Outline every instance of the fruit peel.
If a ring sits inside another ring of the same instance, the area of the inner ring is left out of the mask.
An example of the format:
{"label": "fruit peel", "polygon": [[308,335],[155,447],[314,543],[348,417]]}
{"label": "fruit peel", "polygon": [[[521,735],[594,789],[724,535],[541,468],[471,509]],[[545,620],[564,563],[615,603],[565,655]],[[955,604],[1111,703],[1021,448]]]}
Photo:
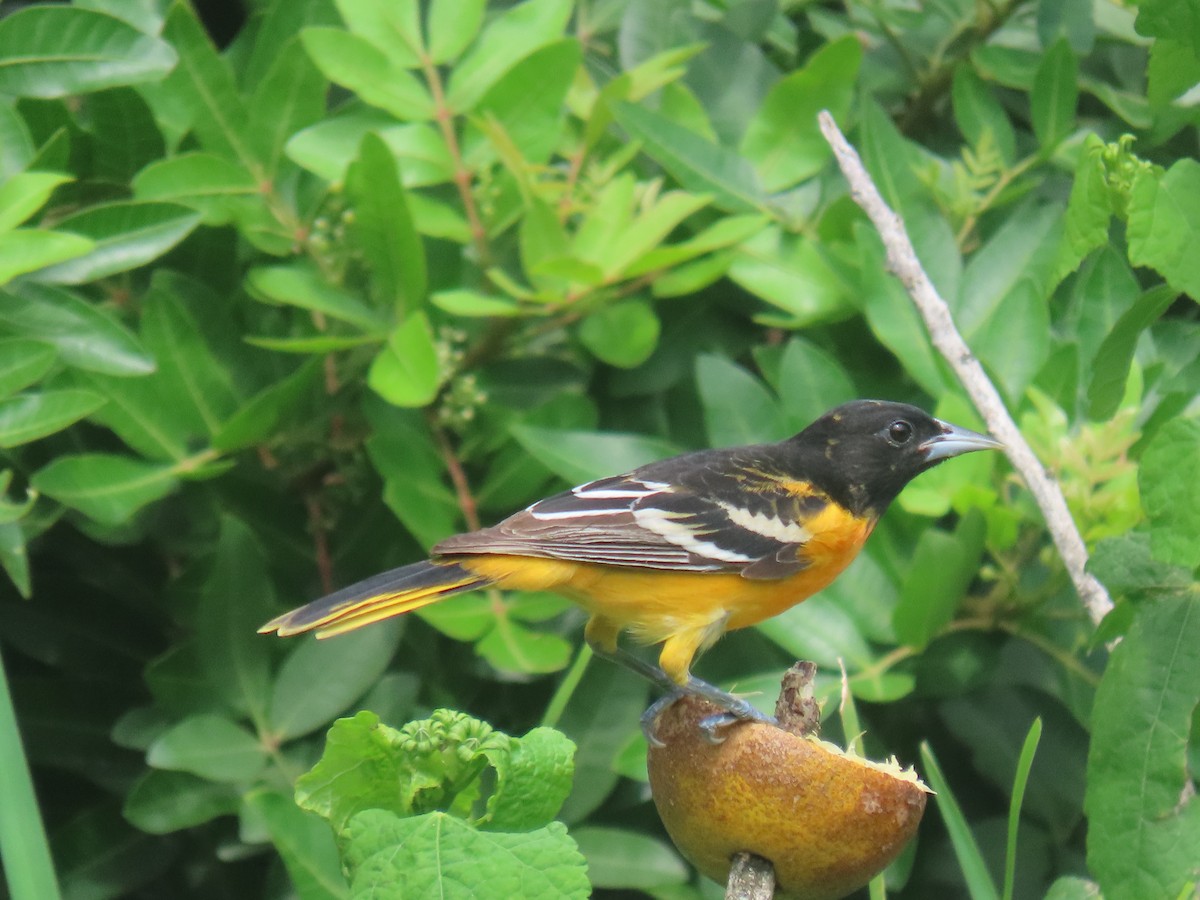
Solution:
{"label": "fruit peel", "polygon": [[911,769],[903,770],[894,761],[875,764],[818,739],[757,722],[741,722],[726,728],[723,743],[709,743],[699,728],[700,721],[720,710],[701,699],[683,696],[658,717],[654,735],[663,746],[650,748],[648,764],[652,793],[664,825],[683,855],[707,876],[724,884],[735,853],[750,852],[772,862],[780,897],[795,900],[835,900],[865,884],[895,858],[916,832],[930,792]]}

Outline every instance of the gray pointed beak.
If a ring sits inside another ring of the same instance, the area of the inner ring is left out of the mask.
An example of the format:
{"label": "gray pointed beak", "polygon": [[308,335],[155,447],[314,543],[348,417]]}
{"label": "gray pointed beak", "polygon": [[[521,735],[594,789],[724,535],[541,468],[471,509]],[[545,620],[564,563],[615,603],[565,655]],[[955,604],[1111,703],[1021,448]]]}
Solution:
{"label": "gray pointed beak", "polygon": [[1002,443],[988,436],[939,420],[935,420],[942,430],[942,433],[922,443],[918,448],[925,456],[927,462],[931,463],[974,451],[992,449],[1003,449]]}

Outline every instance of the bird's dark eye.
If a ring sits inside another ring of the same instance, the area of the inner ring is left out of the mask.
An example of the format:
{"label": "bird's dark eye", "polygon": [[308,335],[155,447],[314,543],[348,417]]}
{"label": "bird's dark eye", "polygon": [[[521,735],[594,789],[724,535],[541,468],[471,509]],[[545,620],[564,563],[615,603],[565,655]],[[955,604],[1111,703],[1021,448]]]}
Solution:
{"label": "bird's dark eye", "polygon": [[911,424],[904,420],[897,420],[890,424],[887,429],[887,436],[892,443],[899,446],[907,443],[913,437],[913,428]]}

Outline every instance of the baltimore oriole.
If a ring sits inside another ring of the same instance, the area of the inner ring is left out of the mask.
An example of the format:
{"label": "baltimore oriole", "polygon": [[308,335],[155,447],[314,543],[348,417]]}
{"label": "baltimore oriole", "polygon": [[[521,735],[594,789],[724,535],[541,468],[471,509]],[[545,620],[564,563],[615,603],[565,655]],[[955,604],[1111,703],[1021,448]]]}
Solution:
{"label": "baltimore oriole", "polygon": [[[692,660],[727,631],[743,628],[783,612],[830,584],[853,560],[886,508],[912,478],[946,459],[971,451],[1001,447],[994,439],[941,421],[908,404],[868,400],[848,403],[831,410],[795,436],[778,443],[693,452],[646,465],[626,474],[600,479],[537,502],[496,525],[446,539],[435,546],[430,559],[385,572],[275,618],[260,630],[286,636],[316,629],[318,637],[334,635],[422,607],[452,595],[485,587],[562,593],[590,614],[584,637],[598,654],[617,660],[668,689],[703,696],[738,718],[765,718],[749,704],[689,675]],[[626,630],[641,643],[662,644],[658,669],[619,647],[618,636]]]}

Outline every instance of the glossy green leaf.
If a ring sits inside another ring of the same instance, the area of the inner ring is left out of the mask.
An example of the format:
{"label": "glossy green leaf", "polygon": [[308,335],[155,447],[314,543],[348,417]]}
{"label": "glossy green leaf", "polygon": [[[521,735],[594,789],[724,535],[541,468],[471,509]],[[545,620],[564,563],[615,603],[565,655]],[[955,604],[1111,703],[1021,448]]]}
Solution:
{"label": "glossy green leaf", "polygon": [[838,318],[848,311],[850,300],[846,293],[844,281],[838,277],[821,254],[815,241],[805,236],[790,234],[777,226],[770,226],[739,246],[729,271],[729,277],[743,288],[783,311],[788,327],[800,327]]}
{"label": "glossy green leaf", "polygon": [[[845,609],[833,603],[828,596],[817,595],[772,618],[757,624],[757,629],[797,659],[807,659],[836,670],[840,659],[851,673],[867,667],[873,662],[873,653],[853,620]],[[774,701],[770,696],[752,699],[768,708]]]}
{"label": "glossy green leaf", "polygon": [[400,407],[416,407],[428,405],[435,397],[442,381],[437,352],[428,320],[424,313],[418,311],[410,315],[393,333],[373,361],[367,376],[367,384],[388,402]]}
{"label": "glossy green leaf", "polygon": [[428,52],[431,60],[436,64],[446,64],[458,58],[477,35],[482,25],[487,4],[485,0],[438,0],[430,5],[427,18]]}
{"label": "glossy green leaf", "polygon": [[237,198],[253,197],[259,194],[259,184],[253,175],[237,164],[223,157],[207,153],[188,153],[162,160],[148,166],[138,173],[132,184],[135,198],[142,201],[173,201],[193,208],[204,214],[206,224],[220,224],[229,220],[228,201]]}
{"label": "glossy green leaf", "polygon": [[61,173],[29,171],[17,173],[10,178],[0,183],[0,234],[10,231],[27,220],[44,205],[57,187],[72,180],[70,176]]}
{"label": "glossy green leaf", "polygon": [[205,780],[193,775],[181,772],[151,771],[138,780],[127,795],[123,811],[125,818],[142,831],[152,834],[165,834],[193,827],[224,815],[232,815],[238,808],[238,793],[233,786]]}
{"label": "glossy green leaf", "polygon": [[0,522],[0,562],[13,585],[23,598],[28,599],[32,594],[32,582],[25,537],[20,524],[16,522]]}
{"label": "glossy green leaf", "polygon": [[627,300],[606,306],[589,315],[580,325],[579,336],[582,343],[600,360],[616,367],[631,368],[641,364],[653,353],[658,341],[660,330],[660,321],[649,304],[636,300]]}
{"label": "glossy green leaf", "polygon": [[0,447],[11,448],[53,434],[86,417],[105,403],[104,397],[91,391],[74,389],[62,389],[23,393],[0,400]]}
{"label": "glossy green leaf", "polygon": [[650,891],[664,885],[685,883],[689,876],[688,867],[669,844],[641,833],[612,827],[586,826],[571,832],[588,864],[589,879],[595,888]]}
{"label": "glossy green leaf", "polygon": [[1088,865],[1106,897],[1178,897],[1195,877],[1195,848],[1200,840],[1200,802],[1186,789],[1190,781],[1186,750],[1195,710],[1195,686],[1200,680],[1200,598],[1182,595],[1139,604],[1130,630],[1113,650],[1095,698],[1085,808],[1088,818]]}
{"label": "glossy green leaf", "polygon": [[[571,16],[573,4],[568,0],[525,0],[500,14],[486,26],[479,38],[453,68],[447,90],[447,103],[456,114],[468,113],[509,69],[539,48],[561,37]],[[454,0],[441,0],[447,5]]]}
{"label": "glossy green leaf", "polygon": [[1130,369],[1138,341],[1144,331],[1160,318],[1177,297],[1177,292],[1163,284],[1144,293],[1117,321],[1099,346],[1092,364],[1093,377],[1088,387],[1088,416],[1096,421],[1108,419],[1116,412],[1124,395]]}
{"label": "glossy green leaf", "polygon": [[680,451],[677,447],[663,440],[635,434],[562,430],[523,425],[511,428],[513,436],[535,457],[553,472],[572,484],[578,484],[631,470],[649,462],[675,455]]}
{"label": "glossy green leaf", "polygon": [[420,4],[413,0],[337,0],[336,5],[339,13],[351,31],[369,41],[378,48],[396,65],[403,68],[418,68],[421,63],[421,55],[425,52],[424,37],[422,33]]}
{"label": "glossy green leaf", "polygon": [[330,80],[352,91],[363,101],[387,111],[404,121],[425,121],[433,118],[434,106],[428,92],[416,76],[405,70],[363,36],[334,28],[312,27],[300,33],[305,49],[321,72]]}
{"label": "glossy green leaf", "polygon": [[427,286],[425,249],[414,225],[392,151],[382,138],[373,133],[366,133],[361,143],[358,157],[347,173],[346,192],[354,207],[352,230],[369,271],[373,296],[377,304],[402,314],[419,310],[424,303]]}
{"label": "glossy green leaf", "polygon": [[[394,654],[403,630],[402,617],[329,640],[319,640],[309,637],[298,640],[274,679],[268,713],[270,735],[282,741],[307,734],[330,722],[364,694],[382,676]],[[337,672],[337,678],[328,678],[330,672]]]}
{"label": "glossy green leaf", "polygon": [[168,465],[148,463],[129,457],[95,453],[59,457],[35,473],[30,480],[31,485],[40,492],[104,524],[117,525],[129,521],[140,509],[172,492],[178,486],[173,468]]}
{"label": "glossy green leaf", "polygon": [[306,363],[285,378],[261,390],[246,401],[213,433],[212,444],[214,449],[227,452],[248,447],[265,440],[279,428],[280,424],[295,416],[302,407],[303,400],[311,395],[320,375],[319,360],[313,360]]}
{"label": "glossy green leaf", "polygon": [[357,326],[377,335],[386,327],[386,319],[383,314],[369,307],[353,294],[338,286],[331,284],[312,268],[300,265],[277,265],[255,267],[246,275],[246,287],[252,296],[275,303],[295,306]]}
{"label": "glossy green leaf", "polygon": [[643,107],[625,103],[614,104],[615,118],[633,137],[643,142],[646,152],[665,169],[687,190],[702,194],[711,194],[716,205],[730,213],[744,213],[761,211],[764,202],[761,186],[753,169],[745,159],[736,153],[709,141],[680,124]]}
{"label": "glossy green leaf", "polygon": [[199,224],[200,215],[189,208],[172,203],[158,202],[120,201],[108,204],[94,206],[61,220],[58,224],[61,230],[74,233],[93,241],[95,246],[86,254],[69,261],[40,270],[36,276],[39,281],[66,284],[80,284],[139,267],[161,256],[180,242]]}
{"label": "glossy green leaf", "polygon": [[893,614],[893,622],[898,640],[909,646],[923,648],[940,633],[952,619],[969,586],[978,574],[984,547],[985,523],[982,517],[978,513],[963,519],[953,534],[932,528],[922,534],[913,553],[910,567],[901,589],[900,601]]}
{"label": "glossy green leaf", "polygon": [[362,140],[368,132],[374,132],[388,145],[399,162],[401,181],[406,188],[446,183],[453,179],[453,162],[442,135],[429,123],[397,123],[394,118],[379,110],[352,104],[349,109],[324,119],[292,136],[286,146],[286,153],[293,161],[329,181],[335,182],[344,180],[347,169],[358,155]]}
{"label": "glossy green leaf", "polygon": [[294,38],[286,43],[263,79],[257,86],[249,102],[249,114],[254,126],[250,133],[255,157],[262,161],[268,178],[274,176],[282,160],[285,145],[296,132],[319,121],[325,112],[328,83],[306,53],[299,39]]}
{"label": "glossy green leaf", "polygon": [[20,338],[9,338],[0,341],[0,398],[5,397],[27,386],[36,382],[52,369],[57,358],[57,352],[53,346],[44,342]]}
{"label": "glossy green leaf", "polygon": [[1031,109],[1034,132],[1044,151],[1049,151],[1068,136],[1074,127],[1076,106],[1078,102],[1078,63],[1072,50],[1065,38],[1061,38],[1048,49],[1037,69],[1031,95]]}
{"label": "glossy green leaf", "polygon": [[1177,418],[1162,427],[1145,448],[1138,474],[1138,482],[1144,508],[1150,521],[1151,545],[1155,559],[1190,569],[1200,566],[1200,418],[1194,416]]}
{"label": "glossy green leaf", "polygon": [[855,37],[848,36],[825,45],[810,58],[804,67],[791,73],[776,84],[758,108],[743,137],[740,151],[754,166],[763,189],[773,193],[787,189],[818,173],[830,158],[831,152],[817,125],[817,113],[827,109],[837,120],[844,120],[848,114],[856,78],[863,54],[861,45]]}
{"label": "glossy green leaf", "polygon": [[429,298],[432,304],[442,310],[455,316],[468,317],[508,317],[522,315],[522,308],[510,300],[485,294],[470,290],[448,290],[435,293]]}
{"label": "glossy green leaf", "polygon": [[782,419],[778,401],[760,381],[744,369],[722,356],[704,354],[696,361],[696,380],[704,412],[704,419],[709,442],[713,447],[729,447],[773,441],[781,438]]}
{"label": "glossy green leaf", "polygon": [[846,370],[837,358],[820,347],[800,337],[795,337],[786,345],[780,364],[777,389],[783,410],[790,424],[789,430],[798,432],[833,407],[857,398],[857,392]]}
{"label": "glossy green leaf", "polygon": [[147,761],[153,768],[191,773],[211,781],[237,783],[254,779],[268,764],[268,751],[253,734],[228,718],[220,715],[205,714],[189,717],[179,722],[156,740],[148,750]]}
{"label": "glossy green leaf", "polygon": [[1152,267],[1161,274],[1171,286],[1194,297],[1200,296],[1200,210],[1187,200],[1200,190],[1200,161],[1184,158],[1173,164],[1166,174],[1143,170],[1136,176],[1129,199],[1127,234],[1130,261],[1135,265]]}
{"label": "glossy green leaf", "polygon": [[23,284],[19,294],[6,294],[0,298],[0,320],[5,320],[18,334],[51,344],[58,350],[60,358],[68,364],[94,372],[104,372],[118,376],[138,376],[154,371],[155,362],[133,335],[103,308],[87,302],[69,290],[36,284]]}
{"label": "glossy green leaf", "polygon": [[43,271],[47,268],[83,257],[93,252],[96,246],[90,239],[76,234],[49,230],[20,228],[0,235],[0,285],[6,284],[18,276],[33,272]]}
{"label": "glossy green leaf", "polygon": [[262,789],[251,792],[245,799],[246,806],[263,822],[276,849],[282,858],[297,895],[302,900],[346,900],[350,895],[342,871],[333,837],[326,823],[316,816],[297,807],[291,797],[271,790]]}
{"label": "glossy green leaf", "polygon": [[0,92],[24,97],[51,98],[90,92],[112,87],[158,80],[169,72],[177,60],[176,53],[167,42],[150,34],[143,33],[120,19],[95,11],[64,6],[41,5],[20,10],[0,21]]}

